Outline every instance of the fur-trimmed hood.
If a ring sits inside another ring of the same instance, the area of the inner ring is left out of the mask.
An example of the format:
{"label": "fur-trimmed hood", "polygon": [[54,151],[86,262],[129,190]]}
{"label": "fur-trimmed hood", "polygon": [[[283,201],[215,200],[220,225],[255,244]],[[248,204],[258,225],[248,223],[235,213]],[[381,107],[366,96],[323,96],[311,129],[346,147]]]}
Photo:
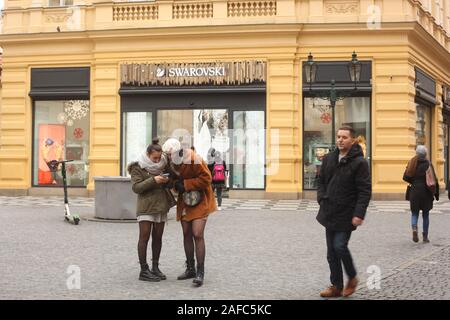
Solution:
{"label": "fur-trimmed hood", "polygon": [[140,164],[136,161],[132,161],[134,162],[129,163],[127,167],[127,170],[129,174],[131,174],[132,168],[137,165],[138,167],[139,165]]}

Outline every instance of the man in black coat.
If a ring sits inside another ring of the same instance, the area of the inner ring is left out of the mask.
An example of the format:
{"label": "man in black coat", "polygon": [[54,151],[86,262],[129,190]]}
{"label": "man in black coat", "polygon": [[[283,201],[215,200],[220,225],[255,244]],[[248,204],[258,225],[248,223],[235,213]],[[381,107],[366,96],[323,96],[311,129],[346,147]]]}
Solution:
{"label": "man in black coat", "polygon": [[[350,127],[340,127],[337,132],[336,140],[337,148],[325,156],[320,172],[318,186],[317,199],[320,205],[320,209],[316,219],[326,228],[327,258],[331,272],[330,279],[332,285],[320,293],[321,297],[330,297],[349,296],[355,292],[358,282],[357,273],[348,247],[348,243],[352,232],[363,222],[371,196],[371,181],[368,164],[364,157],[361,146],[355,142],[355,130]],[[343,273],[341,261],[349,279],[345,289],[343,285]]]}

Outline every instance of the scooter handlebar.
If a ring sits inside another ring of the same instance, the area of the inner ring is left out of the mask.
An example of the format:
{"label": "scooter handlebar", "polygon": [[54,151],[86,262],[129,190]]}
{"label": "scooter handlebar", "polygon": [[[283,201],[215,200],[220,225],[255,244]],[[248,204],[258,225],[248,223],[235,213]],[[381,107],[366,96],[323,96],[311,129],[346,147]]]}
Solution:
{"label": "scooter handlebar", "polygon": [[56,172],[57,169],[60,163],[62,163],[71,162],[75,160],[59,160],[61,161],[56,160],[52,160],[48,162],[47,163],[47,164],[51,172]]}
{"label": "scooter handlebar", "polygon": [[61,163],[65,163],[75,161],[73,160],[59,160],[61,161],[56,160],[52,160],[51,162],[57,164]]}

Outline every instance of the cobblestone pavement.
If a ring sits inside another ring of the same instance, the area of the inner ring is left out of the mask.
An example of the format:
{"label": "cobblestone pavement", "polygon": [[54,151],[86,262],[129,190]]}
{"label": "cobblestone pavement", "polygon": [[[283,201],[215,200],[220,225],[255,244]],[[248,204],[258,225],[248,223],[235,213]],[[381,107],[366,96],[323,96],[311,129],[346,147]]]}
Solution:
{"label": "cobblestone pavement", "polygon": [[[257,201],[240,201],[239,209],[231,206],[210,216],[205,233],[207,249],[205,285],[195,289],[190,280],[180,281],[175,279],[184,269],[184,255],[180,224],[174,220],[174,211],[170,212],[163,239],[160,267],[169,279],[158,283],[137,281],[139,270],[136,251],[138,232],[137,223],[110,223],[82,220],[78,227],[63,222],[63,205],[48,206],[47,199],[40,205],[35,202],[19,205],[17,199],[1,197],[0,205],[1,229],[0,244],[0,299],[258,299],[319,299],[318,292],[328,285],[329,273],[326,258],[325,231],[315,220],[317,208],[313,201],[299,201],[304,210],[278,210],[263,208],[246,208]],[[410,217],[398,202],[378,202],[371,205],[364,225],[352,234],[350,245],[361,283],[353,299],[410,298],[449,298],[450,225],[449,202],[442,202],[441,208],[430,216],[430,244],[413,243],[410,238]],[[381,269],[381,290],[368,290],[365,283],[371,275],[367,270],[374,265]],[[67,282],[72,275],[70,265],[80,269],[80,289],[68,289]],[[85,218],[93,216],[94,206],[76,206],[71,210]],[[229,204],[238,202],[226,199]]]}
{"label": "cobblestone pavement", "polygon": [[450,300],[450,245],[441,249],[433,251],[418,259],[408,262],[392,271],[391,275],[382,278],[380,282],[379,288],[375,288],[374,281],[369,281],[372,285],[370,289],[366,286],[357,291],[352,298],[355,299],[372,299],[370,300],[390,299],[413,300],[418,299],[422,300],[441,299]]}
{"label": "cobblestone pavement", "polygon": [[[312,200],[261,200],[231,199],[223,198],[222,208],[225,210],[260,210],[283,211],[317,211],[319,207],[316,201]],[[62,197],[53,196],[45,197],[34,197],[30,196],[12,197],[0,196],[0,206],[12,206],[51,206],[56,207],[61,206]],[[370,209],[377,212],[398,213],[409,213],[409,202],[405,201],[372,201],[370,204]],[[95,199],[84,197],[71,197],[69,200],[71,206],[78,207],[95,207]],[[437,202],[435,201],[432,213],[446,213],[450,214],[450,202],[444,193],[441,200]]]}

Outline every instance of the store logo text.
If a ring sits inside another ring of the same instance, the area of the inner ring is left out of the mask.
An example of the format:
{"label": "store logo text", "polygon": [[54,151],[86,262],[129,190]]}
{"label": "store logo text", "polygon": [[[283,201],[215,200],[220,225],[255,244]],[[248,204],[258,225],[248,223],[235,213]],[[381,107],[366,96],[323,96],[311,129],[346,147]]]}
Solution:
{"label": "store logo text", "polygon": [[[189,67],[184,68],[169,68],[167,73],[168,77],[192,77],[211,76],[209,77],[218,76],[225,76],[225,67]],[[163,77],[167,75],[165,69],[159,68],[156,71],[156,77]]]}

